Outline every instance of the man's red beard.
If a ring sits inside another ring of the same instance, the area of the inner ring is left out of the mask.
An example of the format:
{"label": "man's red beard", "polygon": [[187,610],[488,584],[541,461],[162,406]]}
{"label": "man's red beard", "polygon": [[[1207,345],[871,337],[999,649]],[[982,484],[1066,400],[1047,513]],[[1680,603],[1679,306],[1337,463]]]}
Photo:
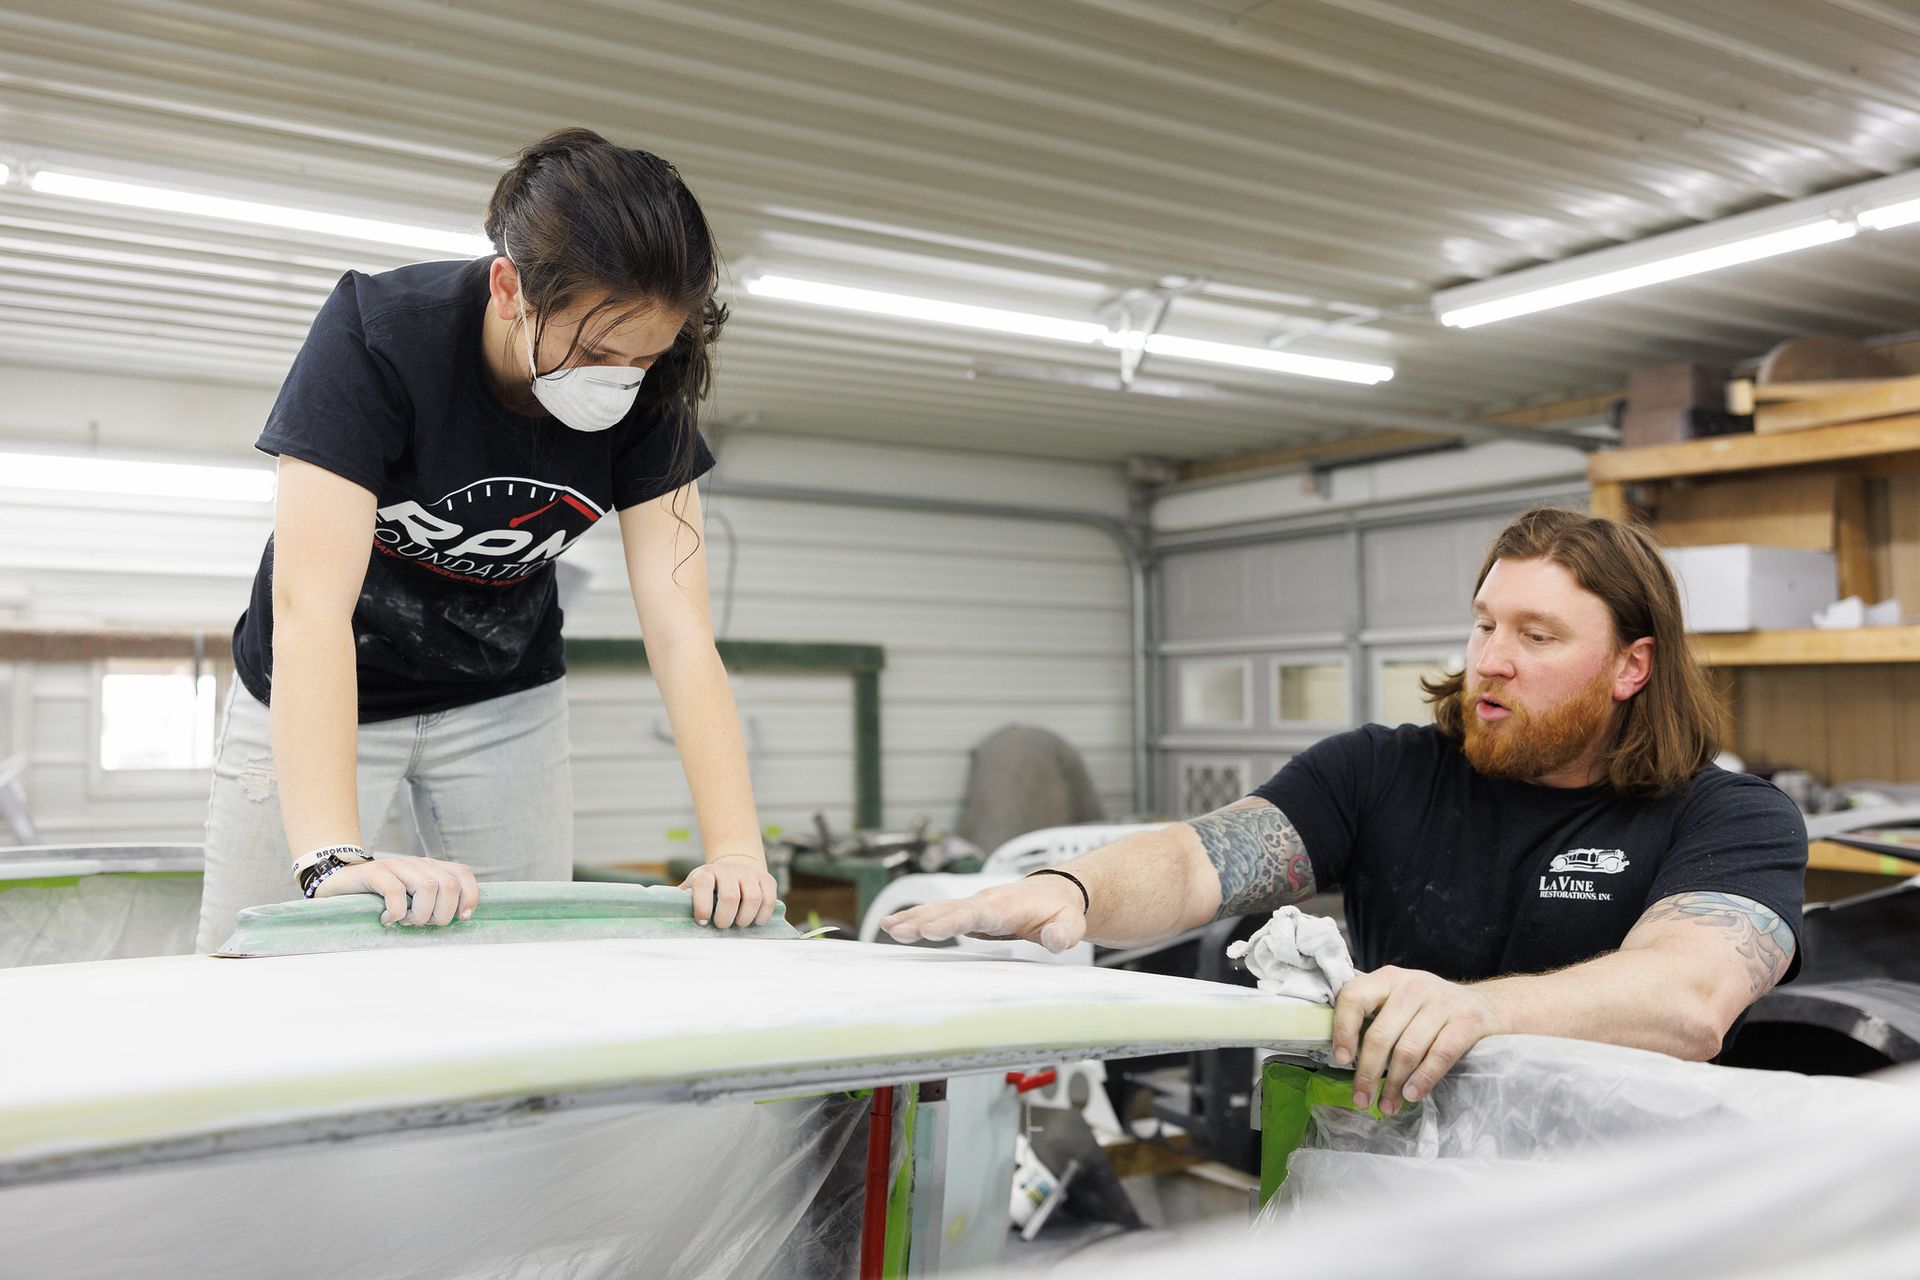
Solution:
{"label": "man's red beard", "polygon": [[[1553,774],[1575,762],[1592,744],[1614,709],[1610,676],[1604,669],[1587,688],[1537,716],[1502,696],[1502,685],[1491,684],[1460,692],[1464,730],[1463,749],[1474,769],[1485,776],[1524,781]],[[1510,711],[1510,716],[1493,722],[1483,721],[1475,709],[1481,696],[1492,698]]]}

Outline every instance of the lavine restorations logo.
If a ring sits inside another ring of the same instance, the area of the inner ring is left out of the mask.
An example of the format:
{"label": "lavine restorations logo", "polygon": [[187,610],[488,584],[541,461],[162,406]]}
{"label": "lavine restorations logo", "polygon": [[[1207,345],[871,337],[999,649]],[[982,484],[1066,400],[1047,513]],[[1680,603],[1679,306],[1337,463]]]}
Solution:
{"label": "lavine restorations logo", "polygon": [[1623,850],[1615,849],[1584,848],[1565,851],[1555,856],[1549,864],[1548,874],[1540,878],[1540,898],[1612,901],[1612,894],[1596,889],[1597,880],[1587,876],[1618,874],[1631,865]]}
{"label": "lavine restorations logo", "polygon": [[520,582],[560,555],[606,512],[575,489],[519,477],[496,477],[477,481],[428,505],[409,499],[378,509],[374,550],[413,563],[442,576],[485,585],[510,585]]}

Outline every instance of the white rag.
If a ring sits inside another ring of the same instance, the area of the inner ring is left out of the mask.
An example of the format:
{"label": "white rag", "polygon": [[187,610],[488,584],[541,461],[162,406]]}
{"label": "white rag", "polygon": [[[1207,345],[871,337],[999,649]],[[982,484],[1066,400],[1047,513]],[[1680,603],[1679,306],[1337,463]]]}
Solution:
{"label": "white rag", "polygon": [[1245,958],[1247,967],[1258,979],[1258,989],[1281,996],[1329,1005],[1333,1004],[1342,986],[1356,974],[1348,949],[1333,919],[1304,914],[1295,906],[1284,906],[1274,912],[1272,918],[1247,940],[1230,944],[1226,952],[1230,959]]}

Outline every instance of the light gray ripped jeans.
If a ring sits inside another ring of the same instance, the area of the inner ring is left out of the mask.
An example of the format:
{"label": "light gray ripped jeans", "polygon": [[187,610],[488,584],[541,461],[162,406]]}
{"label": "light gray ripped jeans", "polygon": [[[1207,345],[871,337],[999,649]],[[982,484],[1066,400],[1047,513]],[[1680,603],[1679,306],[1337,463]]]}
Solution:
{"label": "light gray ripped jeans", "polygon": [[[407,786],[419,837],[416,848],[430,856],[467,863],[480,881],[572,879],[573,817],[565,680],[449,710],[358,725],[358,801],[363,841],[372,842],[399,787]],[[229,938],[241,908],[300,898],[282,822],[267,708],[235,680],[215,755],[207,829],[206,868],[196,949],[208,953]]]}

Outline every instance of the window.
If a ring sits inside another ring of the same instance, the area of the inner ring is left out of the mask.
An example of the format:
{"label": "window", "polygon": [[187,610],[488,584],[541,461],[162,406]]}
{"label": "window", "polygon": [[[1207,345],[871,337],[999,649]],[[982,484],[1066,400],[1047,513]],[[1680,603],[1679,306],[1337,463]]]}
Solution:
{"label": "window", "polygon": [[1432,711],[1425,699],[1421,681],[1440,678],[1462,670],[1464,659],[1459,653],[1440,655],[1428,653],[1417,655],[1379,655],[1374,661],[1373,722],[1391,726],[1406,724],[1422,725],[1432,722]]}
{"label": "window", "polygon": [[1273,663],[1274,719],[1278,725],[1311,725],[1346,726],[1350,721],[1347,661],[1342,657],[1316,657],[1280,658]]}
{"label": "window", "polygon": [[212,664],[170,659],[110,659],[103,663],[100,686],[99,766],[103,771],[166,770],[194,770],[212,767],[218,679]]}
{"label": "window", "polygon": [[1245,797],[1251,789],[1249,762],[1244,760],[1213,760],[1187,759],[1180,762],[1178,771],[1180,811],[1187,816],[1197,816],[1231,804]]}
{"label": "window", "polygon": [[1250,728],[1252,720],[1250,690],[1253,663],[1246,659],[1187,661],[1180,664],[1178,687],[1178,719],[1183,728]]}

